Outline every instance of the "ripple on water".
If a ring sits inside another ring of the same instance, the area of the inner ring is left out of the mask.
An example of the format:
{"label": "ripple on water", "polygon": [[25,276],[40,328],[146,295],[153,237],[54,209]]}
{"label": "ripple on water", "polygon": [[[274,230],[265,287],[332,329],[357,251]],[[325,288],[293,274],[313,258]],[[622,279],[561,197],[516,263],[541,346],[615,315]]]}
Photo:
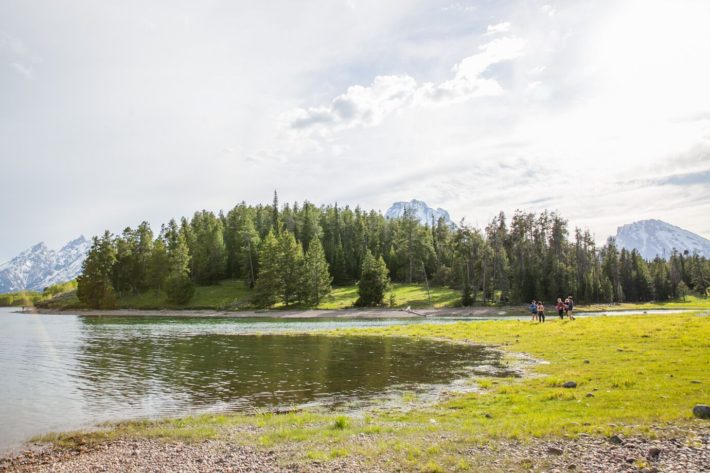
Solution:
{"label": "ripple on water", "polygon": [[[368,321],[324,322],[246,322],[236,319],[99,318],[43,315],[3,314],[3,330],[0,334],[0,362],[5,382],[0,383],[0,449],[6,449],[33,435],[54,430],[69,430],[109,420],[180,415],[191,413],[266,408],[281,405],[359,406],[375,400],[393,399],[401,389],[419,392],[479,373],[508,375],[496,352],[483,347],[399,338],[361,337],[331,337],[319,335],[277,335],[266,333],[278,327],[292,331],[367,325]],[[403,322],[376,320],[376,326]]]}

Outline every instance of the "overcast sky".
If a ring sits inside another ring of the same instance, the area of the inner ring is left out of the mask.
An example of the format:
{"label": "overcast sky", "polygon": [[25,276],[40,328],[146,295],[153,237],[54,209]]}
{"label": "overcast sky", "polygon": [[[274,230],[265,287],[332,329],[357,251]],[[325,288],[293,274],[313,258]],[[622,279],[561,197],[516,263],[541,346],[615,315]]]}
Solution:
{"label": "overcast sky", "polygon": [[229,209],[238,202],[269,203],[276,188],[282,201],[334,202],[384,210],[394,201],[418,198],[481,227],[499,211],[558,209],[573,225],[590,229],[601,242],[621,224],[657,217],[710,238],[710,1],[693,1],[409,1],[356,0],[288,1],[63,1],[3,0],[0,4],[0,262],[41,240],[56,248],[79,234],[91,235],[148,220],[154,225],[202,209]]}

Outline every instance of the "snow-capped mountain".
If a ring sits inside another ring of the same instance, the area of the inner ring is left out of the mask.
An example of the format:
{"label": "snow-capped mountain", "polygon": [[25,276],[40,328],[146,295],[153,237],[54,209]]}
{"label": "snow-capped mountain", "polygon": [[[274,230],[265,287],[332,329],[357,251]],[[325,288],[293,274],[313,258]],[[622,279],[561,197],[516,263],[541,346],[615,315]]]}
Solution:
{"label": "snow-capped mountain", "polygon": [[0,293],[12,292],[22,290],[31,290],[42,291],[45,287],[74,279],[81,271],[81,266],[91,245],[90,241],[83,236],[67,243],[59,251],[48,249],[44,242],[35,245],[4,264],[0,265]]}
{"label": "snow-capped mountain", "polygon": [[443,217],[446,223],[451,226],[455,226],[446,210],[440,208],[434,209],[429,207],[425,202],[414,199],[409,202],[396,202],[385,212],[385,217],[391,219],[401,218],[404,214],[406,209],[411,209],[418,220],[423,224],[432,225],[432,219],[435,224],[438,222],[439,218]]}
{"label": "snow-capped mountain", "polygon": [[686,250],[691,254],[695,252],[702,256],[710,257],[710,240],[686,230],[659,220],[651,219],[637,222],[619,227],[616,236],[617,247],[629,250],[637,249],[643,258],[649,260],[659,256],[668,258],[674,249],[682,252]]}

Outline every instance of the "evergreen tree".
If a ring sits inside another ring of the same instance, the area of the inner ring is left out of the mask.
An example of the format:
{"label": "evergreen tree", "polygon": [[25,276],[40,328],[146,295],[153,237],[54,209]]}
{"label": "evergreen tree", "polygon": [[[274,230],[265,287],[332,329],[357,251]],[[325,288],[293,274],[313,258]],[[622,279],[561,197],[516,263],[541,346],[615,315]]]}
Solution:
{"label": "evergreen tree", "polygon": [[385,295],[388,290],[390,285],[389,272],[385,263],[381,256],[377,260],[368,249],[365,254],[363,261],[360,280],[358,283],[358,298],[356,302],[356,306],[378,306],[383,305]]}
{"label": "evergreen tree", "polygon": [[81,302],[92,308],[108,309],[113,307],[116,301],[115,294],[111,279],[113,267],[116,261],[116,252],[112,235],[107,230],[101,238],[94,237],[91,247],[82,265],[82,273],[77,279],[77,296]]}
{"label": "evergreen tree", "polygon": [[191,257],[189,249],[188,237],[196,246],[196,242],[193,236],[193,234],[185,220],[179,229],[174,219],[169,222],[164,237],[166,242],[168,269],[165,285],[166,293],[170,302],[177,304],[184,305],[191,299],[194,294],[194,286],[190,278]]}
{"label": "evergreen tree", "polygon": [[279,243],[273,232],[269,232],[263,241],[259,253],[259,272],[256,284],[256,303],[262,307],[271,307],[279,301],[282,291],[282,282],[279,251],[280,253]]}
{"label": "evergreen tree", "polygon": [[280,236],[281,227],[279,211],[279,206],[278,195],[275,189],[274,194],[273,202],[271,210],[271,227],[273,230],[275,236]]}
{"label": "evergreen tree", "polygon": [[227,266],[227,253],[223,233],[223,223],[211,212],[203,211],[195,214],[190,224],[191,229],[194,236],[193,244],[191,248],[192,262],[192,279],[199,283],[207,285],[214,284],[225,277]]}
{"label": "evergreen tree", "polygon": [[332,278],[329,272],[329,268],[321,242],[317,237],[310,241],[309,247],[305,255],[301,287],[304,293],[303,300],[306,304],[313,306],[318,306],[323,299],[331,292],[331,286]]}
{"label": "evergreen tree", "polygon": [[283,303],[287,306],[298,301],[299,297],[302,293],[301,287],[304,255],[302,248],[296,241],[292,233],[288,231],[283,231],[278,240],[278,258],[280,270],[279,275],[281,292],[280,297]]}
{"label": "evergreen tree", "polygon": [[170,262],[165,244],[162,238],[157,238],[154,242],[148,266],[147,275],[147,286],[158,291],[163,290],[165,281],[169,274],[170,268]]}

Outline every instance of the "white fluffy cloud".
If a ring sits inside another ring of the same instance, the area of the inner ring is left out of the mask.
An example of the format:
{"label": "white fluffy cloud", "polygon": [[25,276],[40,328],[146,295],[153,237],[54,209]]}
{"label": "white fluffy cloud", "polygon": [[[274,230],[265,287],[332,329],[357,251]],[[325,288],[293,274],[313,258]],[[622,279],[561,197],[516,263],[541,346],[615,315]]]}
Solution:
{"label": "white fluffy cloud", "polygon": [[488,25],[487,30],[487,35],[492,35],[502,33],[506,33],[510,31],[511,27],[511,22],[502,22],[492,25]]}
{"label": "white fluffy cloud", "polygon": [[503,93],[503,89],[496,79],[484,77],[484,73],[493,65],[516,58],[522,54],[527,41],[516,37],[506,37],[493,40],[480,46],[478,53],[465,58],[451,69],[455,77],[439,83],[428,82],[420,84],[410,75],[390,76],[377,76],[369,86],[358,85],[350,86],[345,93],[334,98],[329,106],[298,108],[285,115],[285,125],[288,129],[307,136],[325,136],[344,129],[360,126],[365,127],[377,125],[390,115],[409,107],[425,107],[466,101],[478,97],[499,95]]}

